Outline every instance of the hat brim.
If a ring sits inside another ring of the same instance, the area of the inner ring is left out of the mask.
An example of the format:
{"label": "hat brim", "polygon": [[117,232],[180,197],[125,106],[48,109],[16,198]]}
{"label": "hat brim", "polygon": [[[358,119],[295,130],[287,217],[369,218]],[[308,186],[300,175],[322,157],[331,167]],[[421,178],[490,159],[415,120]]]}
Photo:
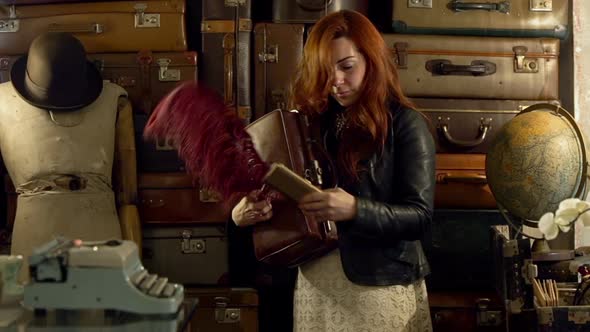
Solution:
{"label": "hat brim", "polygon": [[102,91],[103,85],[102,76],[94,64],[87,60],[87,77],[88,87],[81,99],[70,105],[58,105],[50,100],[41,99],[29,94],[25,88],[25,80],[27,60],[28,56],[25,55],[16,60],[10,71],[10,80],[13,86],[22,99],[34,106],[43,109],[55,111],[73,111],[84,107],[95,101],[99,96]]}

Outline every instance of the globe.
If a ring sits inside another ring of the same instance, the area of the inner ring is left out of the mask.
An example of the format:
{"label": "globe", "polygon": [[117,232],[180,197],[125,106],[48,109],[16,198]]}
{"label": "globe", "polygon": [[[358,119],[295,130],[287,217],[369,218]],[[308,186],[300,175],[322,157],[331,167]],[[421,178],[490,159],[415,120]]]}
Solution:
{"label": "globe", "polygon": [[536,104],[525,109],[502,127],[491,144],[486,157],[486,175],[489,186],[499,206],[523,221],[537,221],[545,212],[554,212],[562,200],[569,198],[585,198],[587,153],[583,136],[575,121],[567,111],[559,106],[548,104]]}

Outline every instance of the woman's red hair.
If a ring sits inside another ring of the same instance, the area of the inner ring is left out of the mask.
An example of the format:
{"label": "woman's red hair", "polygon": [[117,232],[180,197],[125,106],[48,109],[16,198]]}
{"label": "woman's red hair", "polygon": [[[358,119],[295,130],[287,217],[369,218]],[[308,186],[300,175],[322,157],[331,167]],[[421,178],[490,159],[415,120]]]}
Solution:
{"label": "woman's red hair", "polygon": [[344,36],[351,40],[360,54],[364,57],[366,64],[365,76],[358,101],[347,109],[348,127],[348,134],[345,132],[341,141],[336,162],[340,170],[354,179],[358,179],[359,162],[370,152],[382,151],[387,135],[390,119],[390,102],[397,102],[403,107],[413,108],[412,104],[404,95],[401,88],[392,52],[386,45],[380,33],[366,17],[355,11],[342,10],[324,17],[314,25],[305,44],[303,57],[299,65],[291,90],[291,106],[312,117],[316,116],[326,111],[336,64],[332,64],[331,41]]}

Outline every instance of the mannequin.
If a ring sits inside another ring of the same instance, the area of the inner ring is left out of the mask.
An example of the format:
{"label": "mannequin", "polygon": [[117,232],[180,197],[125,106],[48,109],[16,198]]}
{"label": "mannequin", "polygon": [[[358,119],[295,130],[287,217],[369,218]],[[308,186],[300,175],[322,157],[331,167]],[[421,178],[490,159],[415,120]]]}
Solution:
{"label": "mannequin", "polygon": [[[97,70],[87,61],[83,47],[77,39],[65,33],[44,33],[32,42],[28,56],[18,60],[11,69],[11,82],[0,84],[0,147],[7,170],[19,196],[13,230],[11,254],[20,254],[27,258],[35,248],[49,241],[58,235],[90,241],[127,238],[139,240],[139,222],[136,208],[132,205],[136,199],[135,155],[131,108],[125,90],[118,85],[102,80]],[[112,172],[115,163],[117,187],[117,202],[112,187]],[[21,269],[21,280],[28,280],[28,268]]]}

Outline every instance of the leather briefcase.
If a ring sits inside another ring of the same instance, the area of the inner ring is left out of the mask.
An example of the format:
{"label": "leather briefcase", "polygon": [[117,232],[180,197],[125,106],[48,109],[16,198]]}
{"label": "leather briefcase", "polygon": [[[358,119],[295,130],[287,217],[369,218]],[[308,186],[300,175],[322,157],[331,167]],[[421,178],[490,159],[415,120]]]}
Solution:
{"label": "leather briefcase", "polygon": [[[273,217],[267,222],[257,224],[253,229],[253,240],[256,258],[260,261],[271,264],[291,267],[296,266],[326,253],[337,246],[337,236],[336,225],[331,221],[320,221],[304,215],[295,201],[286,198],[273,201]],[[298,174],[305,177],[314,184],[323,183],[322,173],[328,173],[327,158],[321,158],[321,154],[309,142],[309,128],[304,120],[302,115],[295,111],[274,110],[247,126],[246,130],[251,137],[255,148],[263,161],[268,163],[277,162],[282,163]]]}

